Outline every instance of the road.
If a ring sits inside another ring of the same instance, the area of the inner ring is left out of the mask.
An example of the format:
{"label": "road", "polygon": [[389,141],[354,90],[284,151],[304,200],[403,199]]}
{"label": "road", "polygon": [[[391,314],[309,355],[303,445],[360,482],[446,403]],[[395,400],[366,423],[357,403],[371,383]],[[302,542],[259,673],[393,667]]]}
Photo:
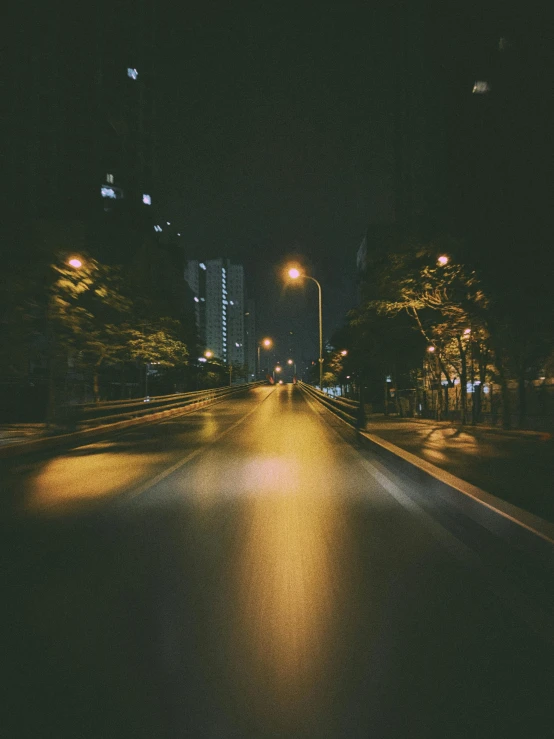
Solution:
{"label": "road", "polygon": [[548,737],[551,730],[554,652],[545,623],[505,585],[513,560],[497,567],[472,533],[473,549],[446,519],[437,517],[414,488],[357,445],[355,436],[323,409],[306,400],[297,387],[261,387],[246,395],[161,424],[143,426],[114,438],[51,457],[4,464],[1,533],[2,570],[4,715],[0,735],[8,737],[99,739],[126,737],[153,739],[247,737],[351,738],[464,737]]}

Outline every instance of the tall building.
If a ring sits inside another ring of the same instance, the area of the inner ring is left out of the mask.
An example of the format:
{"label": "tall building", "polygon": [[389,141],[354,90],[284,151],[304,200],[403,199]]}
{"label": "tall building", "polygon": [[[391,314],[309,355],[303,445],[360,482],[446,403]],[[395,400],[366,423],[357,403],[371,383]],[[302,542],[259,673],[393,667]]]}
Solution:
{"label": "tall building", "polygon": [[185,279],[193,293],[197,323],[200,339],[209,350],[213,351],[216,357],[228,364],[244,366],[246,364],[244,271],[242,265],[232,264],[228,259],[215,259],[203,261],[190,260],[185,269]]}

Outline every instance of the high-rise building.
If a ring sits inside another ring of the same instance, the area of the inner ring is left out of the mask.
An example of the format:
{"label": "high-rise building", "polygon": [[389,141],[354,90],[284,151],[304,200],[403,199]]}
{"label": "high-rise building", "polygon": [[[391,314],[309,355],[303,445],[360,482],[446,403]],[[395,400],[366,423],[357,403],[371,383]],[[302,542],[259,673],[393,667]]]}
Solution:
{"label": "high-rise building", "polygon": [[190,260],[185,269],[185,278],[192,291],[195,304],[197,324],[200,338],[208,349],[214,352],[215,356],[226,363],[236,366],[246,365],[245,340],[245,299],[243,266],[230,263],[228,259],[214,259],[204,261]]}

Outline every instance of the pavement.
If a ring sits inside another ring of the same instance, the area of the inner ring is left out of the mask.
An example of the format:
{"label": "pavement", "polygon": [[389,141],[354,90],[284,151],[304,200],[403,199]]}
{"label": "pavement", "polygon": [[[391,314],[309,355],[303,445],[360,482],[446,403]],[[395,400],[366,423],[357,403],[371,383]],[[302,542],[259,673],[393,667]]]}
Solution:
{"label": "pavement", "polygon": [[430,514],[423,494],[356,443],[356,434],[291,385],[257,388],[246,395],[167,422],[137,428],[113,438],[54,455],[1,461],[3,489],[0,511],[0,543],[3,655],[0,667],[5,710],[2,725],[6,737],[176,739],[181,737],[339,739],[542,737],[551,720],[554,654],[549,621],[528,592],[513,590],[532,581],[529,563],[457,522]]}
{"label": "pavement", "polygon": [[366,430],[492,494],[549,521],[554,523],[554,437],[550,434],[536,431],[504,430],[494,427],[461,425],[446,421],[441,422],[419,419],[404,419],[376,414],[368,417]]}

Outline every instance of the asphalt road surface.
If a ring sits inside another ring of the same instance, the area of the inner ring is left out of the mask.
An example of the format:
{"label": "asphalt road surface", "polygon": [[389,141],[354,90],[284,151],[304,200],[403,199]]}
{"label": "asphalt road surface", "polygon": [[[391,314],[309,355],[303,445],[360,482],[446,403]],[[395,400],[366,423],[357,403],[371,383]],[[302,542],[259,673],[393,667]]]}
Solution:
{"label": "asphalt road surface", "polygon": [[427,505],[424,493],[357,446],[354,434],[292,386],[261,387],[245,395],[164,423],[136,428],[128,433],[55,456],[4,463],[0,552],[2,556],[2,737],[48,739],[284,737],[337,738],[519,737],[543,739],[552,735],[553,651],[548,616],[511,582],[519,561]]}

